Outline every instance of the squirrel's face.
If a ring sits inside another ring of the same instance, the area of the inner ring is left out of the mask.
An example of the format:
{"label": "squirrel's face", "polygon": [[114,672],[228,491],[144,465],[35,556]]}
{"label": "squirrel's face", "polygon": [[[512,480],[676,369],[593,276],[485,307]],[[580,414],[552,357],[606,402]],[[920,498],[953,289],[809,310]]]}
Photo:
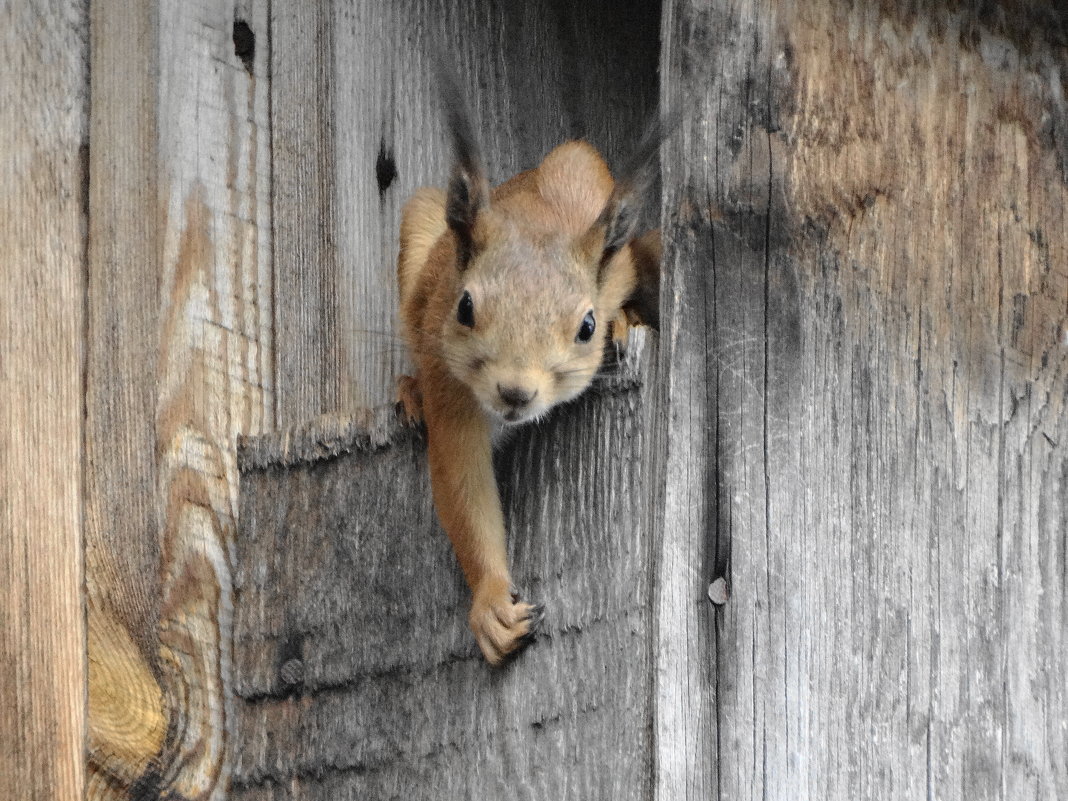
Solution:
{"label": "squirrel's face", "polygon": [[535,420],[555,405],[573,398],[587,387],[601,364],[606,330],[623,302],[622,291],[597,280],[597,264],[590,262],[581,245],[562,235],[533,242],[519,231],[496,237],[472,256],[468,268],[460,274],[452,311],[444,320],[443,353],[452,373],[469,387],[483,408],[496,419],[509,424]]}
{"label": "squirrel's face", "polygon": [[588,386],[601,363],[606,330],[635,286],[635,268],[627,244],[635,233],[639,195],[648,182],[643,176],[655,155],[659,135],[646,136],[630,176],[617,188],[602,157],[586,142],[568,142],[554,149],[535,170],[515,177],[489,199],[489,189],[475,149],[463,130],[457,133],[457,158],[443,210],[453,245],[457,279],[442,322],[442,356],[455,377],[468,386],[482,407],[501,422],[516,423],[535,419],[555,405],[575,397]]}

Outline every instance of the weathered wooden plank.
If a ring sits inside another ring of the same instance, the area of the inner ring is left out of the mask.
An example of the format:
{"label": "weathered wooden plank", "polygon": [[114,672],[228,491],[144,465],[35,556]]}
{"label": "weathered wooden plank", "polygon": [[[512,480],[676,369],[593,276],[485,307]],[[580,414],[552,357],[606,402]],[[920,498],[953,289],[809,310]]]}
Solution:
{"label": "weathered wooden plank", "polygon": [[94,6],[94,78],[93,228],[87,404],[87,537],[89,541],[91,688],[91,796],[102,798],[154,792],[192,799],[223,798],[229,664],[230,564],[237,503],[236,436],[273,426],[267,68],[267,19],[265,3],[204,1],[128,9],[105,3]]}
{"label": "weathered wooden plank", "polygon": [[88,633],[88,798],[113,798],[154,770],[166,731],[169,710],[154,673],[159,647],[159,540],[155,488],[157,479],[154,430],[155,368],[158,358],[159,277],[155,108],[157,86],[156,19],[149,6],[101,0],[90,7],[91,117],[90,121],[88,283],[85,401],[85,504],[86,594]]}
{"label": "weathered wooden plank", "polygon": [[270,22],[272,178],[271,205],[276,210],[272,242],[276,309],[275,334],[278,341],[288,345],[276,353],[276,420],[281,424],[295,424],[326,410],[337,410],[341,398],[340,374],[329,369],[337,361],[337,291],[336,210],[332,192],[334,148],[334,38],[327,2],[272,3]]}
{"label": "weathered wooden plank", "polygon": [[[716,620],[718,798],[1050,798],[1068,793],[1065,577],[1066,386],[1065,163],[1068,112],[1058,83],[1067,63],[1064,14],[1046,7],[900,10],[893,5],[847,6],[811,1],[784,6],[760,2],[673,4],[666,40],[665,78],[687,115],[682,156],[665,160],[666,207],[675,211],[676,285],[688,279],[688,240],[712,239],[712,259],[703,281],[684,284],[687,303],[695,290],[713,304],[708,339],[712,361],[691,387],[707,386],[715,401],[714,496],[719,542],[710,542],[703,571],[709,580],[727,563],[733,592]],[[695,363],[694,347],[680,333],[673,365]],[[672,797],[705,797],[693,784]]]}
{"label": "weathered wooden plank", "polygon": [[0,732],[0,798],[39,801],[79,798],[84,777],[85,638],[81,525],[82,507],[82,406],[85,285],[86,148],[88,100],[87,4],[79,1],[29,2],[15,0],[0,7],[0,236],[0,533]]}
{"label": "weathered wooden plank", "polygon": [[454,60],[474,111],[493,181],[500,181],[537,164],[550,149],[568,137],[586,136],[616,164],[627,155],[654,103],[659,3],[508,3],[459,4],[442,0],[412,0],[386,4],[362,0],[358,2],[275,3],[272,10],[273,59],[272,118],[274,145],[275,272],[278,340],[288,344],[278,352],[278,421],[292,425],[319,414],[382,404],[394,399],[394,377],[407,369],[407,360],[395,330],[396,289],[395,266],[400,207],[416,187],[444,183],[449,159],[436,92],[426,55],[431,47],[443,49]]}
{"label": "weathered wooden plank", "polygon": [[154,421],[159,469],[156,496],[161,523],[160,670],[176,716],[164,756],[169,792],[188,798],[223,798],[227,790],[226,760],[229,691],[232,553],[237,513],[238,475],[234,445],[237,435],[257,432],[272,424],[273,349],[270,260],[267,256],[268,208],[268,151],[266,93],[259,85],[267,67],[266,54],[249,53],[248,35],[236,29],[241,20],[265,42],[263,5],[206,0],[197,3],[164,2],[159,9],[159,192],[161,249],[158,382]]}
{"label": "weathered wooden plank", "polygon": [[[715,385],[708,382],[708,333],[713,324],[710,295],[705,286],[715,239],[710,228],[689,226],[677,213],[680,185],[665,185],[665,231],[673,231],[665,240],[664,278],[661,287],[661,335],[655,412],[649,423],[650,441],[646,454],[646,489],[657,501],[647,524],[659,545],[655,566],[657,679],[654,691],[656,710],[655,785],[653,799],[706,799],[717,785],[718,755],[717,704],[717,638],[706,588],[726,569],[714,561],[717,526],[709,485],[714,482],[716,468]],[[666,165],[686,151],[677,138],[662,147],[663,178],[677,181],[679,171]],[[672,87],[664,85],[664,106],[669,109],[677,99]],[[664,18],[670,26],[671,11]]]}
{"label": "weathered wooden plank", "polygon": [[536,428],[518,434],[499,465],[509,529],[514,577],[526,596],[544,601],[548,613],[540,637],[516,661],[499,671],[487,667],[466,625],[469,595],[447,539],[434,519],[421,434],[397,427],[392,407],[359,422],[326,418],[293,432],[263,438],[245,445],[236,575],[234,798],[648,798],[651,779],[652,719],[652,544],[642,523],[647,499],[642,471],[646,396],[638,366],[644,362],[637,337],[626,370]]}

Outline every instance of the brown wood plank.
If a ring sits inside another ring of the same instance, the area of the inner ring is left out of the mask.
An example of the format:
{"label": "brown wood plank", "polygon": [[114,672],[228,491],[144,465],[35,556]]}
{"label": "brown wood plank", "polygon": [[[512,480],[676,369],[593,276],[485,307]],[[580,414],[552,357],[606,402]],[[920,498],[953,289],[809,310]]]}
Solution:
{"label": "brown wood plank", "polygon": [[228,784],[224,769],[229,671],[230,575],[237,501],[236,436],[273,426],[273,363],[270,249],[267,16],[265,3],[204,1],[135,9],[100,3],[94,7],[94,177],[87,446],[90,451],[86,527],[92,559],[89,564],[91,680],[91,797],[107,798],[156,793],[191,799],[223,798]]}
{"label": "brown wood plank", "polygon": [[88,100],[87,3],[62,0],[37,4],[16,0],[0,7],[0,224],[0,554],[0,770],[0,798],[39,801],[80,798],[84,781],[85,657],[82,538],[82,407],[85,310],[86,159]]}
{"label": "brown wood plank", "polygon": [[89,754],[89,799],[113,798],[156,768],[170,712],[154,673],[159,649],[159,530],[155,494],[157,478],[154,426],[156,365],[158,356],[159,273],[156,168],[156,18],[149,6],[102,0],[91,5],[90,35],[91,81],[88,318],[86,364],[85,504],[86,594],[88,620]]}
{"label": "brown wood plank", "polygon": [[235,597],[235,689],[237,693],[233,798],[539,798],[640,799],[649,797],[653,668],[651,543],[642,524],[647,498],[642,467],[646,390],[637,335],[625,371],[516,437],[499,463],[515,580],[525,596],[545,602],[547,613],[540,638],[513,663],[499,671],[487,667],[466,625],[469,595],[449,543],[433,516],[422,434],[397,426],[392,406],[356,421],[332,417],[245,444]]}
{"label": "brown wood plank", "polygon": [[536,164],[553,147],[569,137],[586,136],[618,166],[635,141],[654,102],[659,4],[565,3],[516,4],[502,1],[472,5],[433,0],[381,3],[364,0],[354,3],[274,3],[272,118],[274,141],[275,274],[279,342],[277,407],[279,422],[293,425],[323,412],[344,412],[393,400],[395,376],[409,369],[402,343],[395,335],[396,293],[395,266],[400,207],[417,186],[444,184],[449,158],[436,93],[426,54],[430,46],[443,48],[454,60],[475,115],[492,179],[498,182]]}
{"label": "brown wood plank", "polygon": [[[666,207],[676,218],[677,282],[688,280],[688,241],[713,240],[704,280],[685,284],[686,304],[698,293],[712,304],[708,364],[700,381],[716,399],[712,506],[718,523],[702,571],[709,581],[728,565],[732,598],[715,617],[719,798],[1051,798],[1068,793],[1066,716],[1065,429],[1068,362],[1064,331],[1068,292],[1065,269],[1067,110],[1056,81],[1067,63],[1064,14],[1039,5],[970,11],[935,5],[913,14],[888,4],[848,7],[814,1],[785,6],[760,2],[673,4],[666,38],[665,83],[687,114],[680,154],[665,159]],[[683,340],[675,364],[697,358]],[[692,785],[673,797],[705,797]]]}

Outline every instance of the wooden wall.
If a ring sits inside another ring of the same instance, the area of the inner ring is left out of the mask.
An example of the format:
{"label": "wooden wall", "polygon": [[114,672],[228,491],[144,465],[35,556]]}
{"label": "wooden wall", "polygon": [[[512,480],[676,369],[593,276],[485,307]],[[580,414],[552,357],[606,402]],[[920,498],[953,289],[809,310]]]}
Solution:
{"label": "wooden wall", "polygon": [[466,623],[470,596],[448,539],[435,521],[422,431],[402,426],[391,406],[371,415],[323,420],[245,441],[242,450],[241,520],[235,564],[234,665],[236,710],[230,743],[233,762],[231,798],[238,801],[392,798],[649,799],[652,783],[653,687],[658,679],[651,637],[654,545],[644,524],[647,478],[643,470],[650,359],[636,333],[623,363],[604,376],[578,403],[521,432],[497,455],[514,583],[525,598],[545,604],[537,638],[514,663],[496,671],[488,668]]}
{"label": "wooden wall", "polygon": [[[1059,797],[1068,794],[1066,556],[1068,460],[1067,18],[1057,3],[846,0],[673,0],[621,13],[616,3],[274,2],[251,0],[139,3],[12,0],[0,9],[0,485],[0,668],[0,798],[90,798],[225,797],[227,724],[232,720],[230,630],[238,490],[235,438],[386,400],[405,361],[393,333],[393,248],[399,206],[412,187],[444,178],[445,153],[423,53],[430,40],[456,55],[497,179],[530,164],[563,137],[585,133],[616,162],[656,99],[685,115],[680,134],[664,148],[664,220],[670,246],[650,443],[651,496],[644,521],[662,547],[653,583],[657,664],[654,795],[659,798]],[[647,46],[661,25],[661,53]]]}
{"label": "wooden wall", "polygon": [[229,654],[230,576],[237,497],[235,436],[273,426],[273,366],[270,237],[268,97],[266,48],[240,53],[240,20],[254,30],[266,31],[265,4],[221,2],[139,4],[98,2],[92,8],[92,98],[86,424],[85,537],[88,561],[90,798],[148,797],[163,789],[187,798],[222,797]]}

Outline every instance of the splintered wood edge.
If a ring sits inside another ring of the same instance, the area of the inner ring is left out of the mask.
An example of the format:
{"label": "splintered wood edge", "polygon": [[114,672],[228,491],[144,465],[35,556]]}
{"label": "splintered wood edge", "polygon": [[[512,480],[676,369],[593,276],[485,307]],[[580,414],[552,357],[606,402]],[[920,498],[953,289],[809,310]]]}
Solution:
{"label": "splintered wood edge", "polygon": [[[325,414],[283,430],[260,435],[239,437],[237,441],[237,462],[241,473],[277,467],[292,467],[331,459],[346,453],[378,451],[406,441],[423,438],[423,426],[406,424],[395,404],[370,409],[362,409],[350,414]],[[646,382],[652,359],[652,350],[647,343],[651,336],[646,329],[636,328],[630,330],[628,345],[623,353],[609,355],[596,380],[584,394],[617,394],[634,390]]]}

